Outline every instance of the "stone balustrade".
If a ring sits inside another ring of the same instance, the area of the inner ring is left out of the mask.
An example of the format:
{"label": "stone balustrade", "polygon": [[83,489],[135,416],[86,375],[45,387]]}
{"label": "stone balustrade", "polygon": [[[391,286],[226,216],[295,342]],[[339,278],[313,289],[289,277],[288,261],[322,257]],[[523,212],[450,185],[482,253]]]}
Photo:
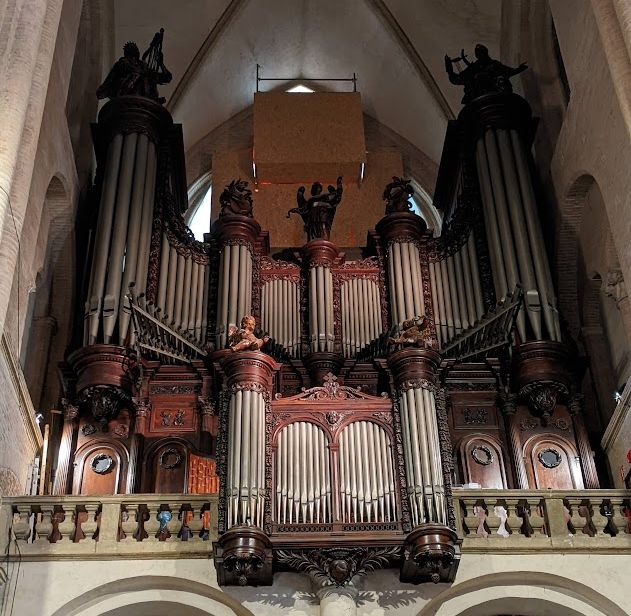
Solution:
{"label": "stone balustrade", "polygon": [[536,550],[561,551],[610,551],[631,550],[631,490],[518,490],[454,489],[454,502],[458,535],[463,538],[462,552],[515,552]]}
{"label": "stone balustrade", "polygon": [[212,541],[217,538],[218,502],[217,495],[145,494],[110,496],[30,496],[3,498],[0,505],[0,551],[6,554],[6,540],[10,537],[10,552],[20,554],[23,559],[40,560],[64,558],[103,558],[109,555],[118,558],[126,555],[144,558],[202,557],[207,558],[212,554]]}
{"label": "stone balustrade", "polygon": [[[144,494],[110,496],[30,496],[3,498],[0,504],[0,552],[7,553],[6,537],[11,537],[10,554],[29,560],[76,558],[207,558],[212,556],[212,543],[217,537],[218,499],[216,495]],[[631,490],[500,490],[455,488],[454,495],[457,534],[463,539],[462,553],[515,553],[535,551],[564,552],[631,552]]]}

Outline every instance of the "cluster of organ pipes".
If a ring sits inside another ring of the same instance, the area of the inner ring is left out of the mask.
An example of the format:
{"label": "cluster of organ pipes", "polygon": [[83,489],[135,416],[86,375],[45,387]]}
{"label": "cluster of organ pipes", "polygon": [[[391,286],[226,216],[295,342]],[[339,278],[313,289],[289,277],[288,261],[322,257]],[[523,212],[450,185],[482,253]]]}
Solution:
{"label": "cluster of organ pipes", "polygon": [[276,342],[283,346],[291,357],[298,357],[300,353],[301,330],[300,325],[300,290],[299,285],[296,281],[285,278],[279,279],[275,278],[264,282],[261,291],[261,324],[264,331],[269,333]]}
{"label": "cluster of organ pipes", "polygon": [[342,349],[345,357],[353,357],[367,345],[380,336],[383,329],[382,324],[380,294],[378,285],[374,280],[364,277],[355,277],[350,279],[342,281],[340,286],[342,321]]}
{"label": "cluster of organ pipes", "polygon": [[304,421],[296,421],[284,427],[278,435],[276,457],[276,522],[280,524],[317,524],[330,522],[332,518],[332,493],[330,463],[330,456],[327,438],[322,429],[312,423]]}
{"label": "cluster of organ pipes", "polygon": [[446,523],[446,506],[444,484],[437,426],[437,416],[434,394],[431,390],[420,387],[411,388],[400,392],[399,400],[406,471],[406,485],[409,501],[413,526],[426,522]]}
{"label": "cluster of organ pipes", "polygon": [[207,254],[202,249],[198,250],[192,245],[183,245],[170,234],[165,231],[162,237],[160,267],[156,310],[154,314],[158,316],[174,330],[199,343],[203,343],[205,339],[207,316],[209,275],[210,271]]}
{"label": "cluster of organ pipes", "polygon": [[434,261],[430,261],[429,268],[435,326],[438,341],[441,346],[472,326],[484,315],[484,311],[480,278],[478,266],[478,260],[473,231],[471,231],[466,241],[455,251]]}
{"label": "cluster of organ pipes", "polygon": [[309,269],[309,335],[312,352],[333,352],[334,346],[333,280],[331,268],[319,264]]}
{"label": "cluster of organ pipes", "polygon": [[228,527],[235,525],[254,525],[262,528],[266,496],[265,485],[265,402],[263,394],[259,391],[246,389],[237,389],[230,398],[229,415],[229,443],[227,484],[228,516]]}
{"label": "cluster of organ pipes", "polygon": [[407,241],[394,241],[388,245],[388,274],[390,282],[390,292],[392,316],[392,322],[400,325],[406,320],[418,316],[423,316],[425,312],[419,250],[416,243]]}
{"label": "cluster of organ pipes", "polygon": [[228,338],[228,333],[231,326],[237,326],[243,316],[252,312],[252,258],[251,247],[242,243],[226,244],[222,248],[220,253],[219,276],[216,331],[218,348],[225,348]]}
{"label": "cluster of organ pipes", "polygon": [[522,340],[537,339],[561,340],[561,335],[555,295],[549,265],[546,254],[527,158],[518,131],[514,129],[490,128],[478,140],[476,146],[476,163],[496,297],[501,301],[519,283],[523,287],[525,309],[518,314],[517,327]]}
{"label": "cluster of organ pipes", "polygon": [[131,316],[125,297],[130,286],[134,286],[137,294],[144,293],[146,285],[152,229],[156,178],[156,147],[146,134],[132,132],[127,134],[116,134],[109,143],[103,178],[98,220],[95,233],[91,272],[85,310],[84,345],[91,345],[97,342],[111,343],[118,325],[118,343],[123,344],[128,334]]}
{"label": "cluster of organ pipes", "polygon": [[365,522],[397,522],[397,510],[394,469],[390,438],[382,427],[372,422],[364,421],[356,421],[344,428],[339,437],[339,453],[340,517],[342,522],[350,523]]}

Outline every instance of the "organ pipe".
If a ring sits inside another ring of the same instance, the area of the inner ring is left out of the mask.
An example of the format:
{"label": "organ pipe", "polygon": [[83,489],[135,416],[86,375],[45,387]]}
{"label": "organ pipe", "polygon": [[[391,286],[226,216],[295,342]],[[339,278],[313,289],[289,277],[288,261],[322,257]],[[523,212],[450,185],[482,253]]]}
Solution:
{"label": "organ pipe", "polygon": [[378,522],[382,523],[395,521],[397,517],[396,498],[394,487],[394,469],[390,438],[382,427],[370,421],[356,421],[345,427],[339,435],[339,460],[340,510],[342,522],[349,523]]}
{"label": "organ pipe", "polygon": [[343,352],[346,357],[353,357],[367,345],[381,335],[380,319],[381,308],[379,297],[379,287],[375,281],[367,278],[352,278],[347,280],[343,280],[340,286],[342,332],[342,344]]}
{"label": "organ pipe", "polygon": [[[558,342],[561,338],[555,297],[541,232],[530,174],[520,135],[515,129],[488,128],[478,142],[476,148],[476,160],[496,295],[501,300],[518,283],[524,287],[525,309],[517,316],[517,328],[522,340],[547,338]],[[542,327],[542,312],[546,333]]]}
{"label": "organ pipe", "polygon": [[477,258],[472,231],[458,249],[429,263],[430,284],[432,291],[432,302],[438,340],[440,345],[444,345],[461,332],[474,325],[484,314]]}
{"label": "organ pipe", "polygon": [[262,391],[237,389],[231,396],[229,407],[229,458],[227,491],[228,495],[228,527],[235,525],[252,525],[262,528],[263,524],[265,497],[264,478],[265,456],[264,424],[265,404]]}
{"label": "organ pipe", "polygon": [[287,279],[272,279],[263,283],[262,288],[261,313],[262,327],[277,343],[281,344],[291,357],[297,357],[299,353],[300,329],[299,323],[300,315],[298,281]]}
{"label": "organ pipe", "polygon": [[406,466],[406,484],[412,520],[414,526],[427,522],[446,524],[446,507],[444,486],[434,395],[433,391],[420,387],[415,387],[400,391],[399,402],[401,417],[404,455]]}

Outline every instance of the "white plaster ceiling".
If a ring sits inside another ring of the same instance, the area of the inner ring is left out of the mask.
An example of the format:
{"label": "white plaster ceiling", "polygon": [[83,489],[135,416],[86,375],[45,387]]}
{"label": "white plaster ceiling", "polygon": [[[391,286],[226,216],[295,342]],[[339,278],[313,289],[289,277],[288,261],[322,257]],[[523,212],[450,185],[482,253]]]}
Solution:
{"label": "white plaster ceiling", "polygon": [[[356,73],[365,111],[412,143],[435,161],[439,161],[447,120],[459,112],[461,89],[450,84],[444,73],[443,57],[446,52],[455,57],[463,46],[471,56],[475,42],[486,43],[494,57],[498,55],[502,0],[231,0],[116,0],[114,14],[116,55],[126,40],[136,40],[143,51],[158,27],[165,27],[164,49],[165,63],[174,75],[172,84],[161,88],[176,121],[183,123],[185,143],[187,149],[212,130],[251,104],[256,86],[256,64],[260,63],[262,76],[283,76],[310,79],[317,84],[317,77],[348,77]],[[233,15],[219,28],[214,28],[225,9]],[[331,90],[348,90],[348,84],[319,84]],[[279,84],[266,84],[261,89],[269,89]]]}

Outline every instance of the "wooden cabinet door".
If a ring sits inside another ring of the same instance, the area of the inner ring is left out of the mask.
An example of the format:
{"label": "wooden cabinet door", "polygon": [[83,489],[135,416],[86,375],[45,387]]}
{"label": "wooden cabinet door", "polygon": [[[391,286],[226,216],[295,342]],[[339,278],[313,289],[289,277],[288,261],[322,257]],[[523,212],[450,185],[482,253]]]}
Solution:
{"label": "wooden cabinet door", "polygon": [[532,445],[529,458],[532,468],[536,489],[580,489],[584,488],[576,453],[567,443],[551,439],[541,439]]}

